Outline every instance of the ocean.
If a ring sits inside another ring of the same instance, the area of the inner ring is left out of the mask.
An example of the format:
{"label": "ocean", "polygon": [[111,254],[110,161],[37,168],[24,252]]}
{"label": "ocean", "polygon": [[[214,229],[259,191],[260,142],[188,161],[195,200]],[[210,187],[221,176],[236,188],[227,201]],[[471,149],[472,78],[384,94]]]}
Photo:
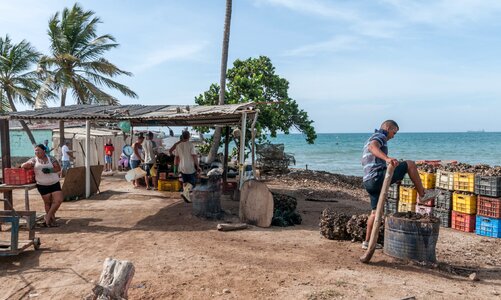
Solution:
{"label": "ocean", "polygon": [[[393,139],[388,142],[389,156],[406,160],[452,160],[472,164],[501,165],[501,132],[473,132],[451,133],[399,133]],[[302,134],[279,135],[275,138],[271,138],[271,143],[283,143],[285,147],[285,152],[293,154],[296,160],[296,165],[290,167],[307,168],[313,170],[320,170],[347,175],[362,176],[361,157],[363,145],[372,133],[324,133],[318,135],[314,145],[308,145]]]}

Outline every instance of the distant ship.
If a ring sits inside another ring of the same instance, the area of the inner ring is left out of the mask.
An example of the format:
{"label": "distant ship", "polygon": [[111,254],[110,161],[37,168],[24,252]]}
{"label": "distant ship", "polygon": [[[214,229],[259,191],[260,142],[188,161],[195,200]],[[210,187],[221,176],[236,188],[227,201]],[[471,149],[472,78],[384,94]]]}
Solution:
{"label": "distant ship", "polygon": [[468,130],[467,133],[483,133],[486,131],[483,129],[479,130]]}

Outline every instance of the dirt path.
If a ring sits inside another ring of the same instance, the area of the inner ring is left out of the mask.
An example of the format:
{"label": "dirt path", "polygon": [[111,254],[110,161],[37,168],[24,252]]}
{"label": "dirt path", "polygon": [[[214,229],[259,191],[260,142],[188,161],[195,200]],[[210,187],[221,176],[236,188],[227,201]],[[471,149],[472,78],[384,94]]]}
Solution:
{"label": "dirt path", "polygon": [[[303,219],[303,225],[285,228],[274,227],[266,229],[254,227],[248,230],[232,232],[219,232],[215,229],[217,222],[199,219],[191,215],[191,206],[185,203],[175,194],[134,189],[116,175],[102,179],[101,193],[88,200],[64,202],[58,214],[60,227],[36,229],[42,241],[41,251],[28,250],[16,257],[0,257],[0,299],[80,299],[91,290],[93,282],[98,281],[104,258],[109,257],[132,261],[137,268],[129,294],[130,299],[364,299],[399,299],[414,296],[418,299],[488,299],[501,298],[501,239],[493,239],[441,228],[437,254],[440,266],[433,268],[394,259],[377,250],[370,265],[361,264],[357,258],[363,253],[360,244],[347,241],[331,241],[320,236],[318,226],[320,212],[327,206],[349,214],[366,212],[369,203],[362,201],[365,197],[363,190],[339,184],[320,184],[314,180],[304,182],[294,177],[294,185],[286,177],[268,183],[270,188],[298,196],[298,209]],[[229,219],[237,220],[238,203],[226,197],[222,202]],[[42,201],[37,192],[33,190],[30,194],[32,207],[42,211]],[[466,276],[476,270],[481,281],[472,281]],[[23,194],[15,194],[15,202],[20,210]],[[305,201],[306,198],[336,201],[332,202]]]}

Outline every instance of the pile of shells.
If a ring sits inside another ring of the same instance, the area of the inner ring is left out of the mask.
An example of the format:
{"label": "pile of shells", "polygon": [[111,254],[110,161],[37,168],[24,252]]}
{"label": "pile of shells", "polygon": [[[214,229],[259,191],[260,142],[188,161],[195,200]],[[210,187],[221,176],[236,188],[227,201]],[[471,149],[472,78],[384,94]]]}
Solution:
{"label": "pile of shells", "polygon": [[274,209],[277,210],[277,209],[281,211],[295,211],[297,206],[297,202],[296,198],[293,197],[288,195],[272,192],[274,205]]}
{"label": "pile of shells", "polygon": [[[364,241],[366,236],[367,223],[368,215],[366,214],[362,214],[360,215],[353,215],[350,219],[347,224],[347,231],[353,241]],[[378,243],[382,245],[384,241],[384,220],[382,225],[381,223],[378,239]]]}
{"label": "pile of shells", "polygon": [[[335,240],[341,240],[364,241],[366,233],[368,214],[354,215],[350,217],[342,213],[338,213],[328,208],[322,212],[320,223],[320,232],[325,238]],[[379,234],[378,243],[383,244],[384,240],[384,224],[381,225]]]}
{"label": "pile of shells", "polygon": [[422,222],[430,222],[435,223],[440,222],[440,219],[432,215],[426,214],[421,214],[413,212],[407,211],[409,212],[399,212],[392,214],[393,217],[398,218],[403,218],[413,220],[418,220]]}
{"label": "pile of shells", "polygon": [[437,165],[427,164],[428,163],[423,163],[421,164],[417,164],[417,166],[418,170],[423,172],[430,173],[436,173],[436,171],[438,167]]}
{"label": "pile of shells", "polygon": [[301,224],[302,220],[300,214],[296,212],[297,202],[296,198],[288,195],[276,193],[272,193],[274,202],[274,212],[272,220],[272,225],[275,226],[285,227],[288,226],[293,226],[297,224]]}
{"label": "pile of shells", "polygon": [[350,236],[347,232],[347,223],[350,217],[342,213],[337,213],[330,209],[326,207],[322,212],[320,220],[320,232],[325,238],[333,240],[349,240]]}
{"label": "pile of shells", "polygon": [[487,165],[478,165],[478,168],[476,172],[475,173],[482,176],[501,176],[501,166],[497,166],[491,167]]}
{"label": "pile of shells", "polygon": [[492,167],[492,166],[486,164],[482,164],[472,165],[464,163],[458,163],[456,164],[449,164],[438,167],[440,168],[438,169],[450,172],[473,173],[483,176],[501,176],[501,166],[496,166]]}
{"label": "pile of shells", "polygon": [[458,163],[456,164],[447,164],[439,166],[439,169],[444,171],[451,172],[472,172],[473,168],[473,166],[469,164],[463,163]]}

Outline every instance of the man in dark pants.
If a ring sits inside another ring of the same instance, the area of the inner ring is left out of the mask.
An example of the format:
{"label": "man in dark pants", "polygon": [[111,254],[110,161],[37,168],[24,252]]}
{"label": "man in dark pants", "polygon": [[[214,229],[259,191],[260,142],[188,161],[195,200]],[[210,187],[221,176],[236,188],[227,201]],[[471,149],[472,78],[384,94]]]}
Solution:
{"label": "man in dark pants", "polygon": [[[383,183],[387,165],[392,164],[395,168],[391,183],[394,183],[402,180],[407,172],[410,178],[414,184],[418,194],[418,202],[423,203],[437,196],[437,191],[431,190],[425,191],[422,184],[415,162],[410,160],[400,162],[396,159],[388,156],[388,152],[387,141],[393,138],[399,130],[398,124],[392,120],[386,120],[381,124],[380,129],[375,131],[367,141],[363,149],[362,164],[364,171],[363,184],[370,196],[372,210],[367,222],[366,238],[362,245],[362,249],[367,249],[375,217],[375,213],[379,197]],[[377,248],[382,248],[378,243]]]}

